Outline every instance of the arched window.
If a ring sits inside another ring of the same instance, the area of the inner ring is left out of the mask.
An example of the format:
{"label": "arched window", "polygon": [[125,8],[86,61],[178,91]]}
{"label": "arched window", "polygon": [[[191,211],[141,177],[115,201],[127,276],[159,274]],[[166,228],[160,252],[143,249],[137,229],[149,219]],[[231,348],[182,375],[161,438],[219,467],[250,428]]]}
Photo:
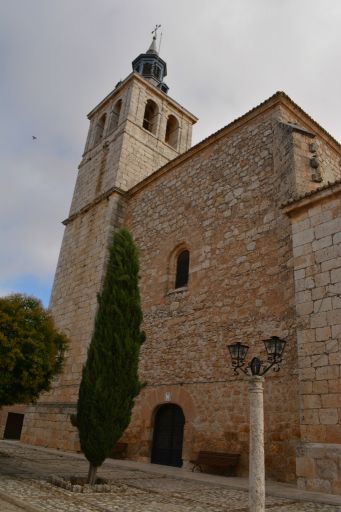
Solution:
{"label": "arched window", "polygon": [[122,104],[122,100],[118,100],[115,105],[111,113],[109,128],[109,130],[110,132],[116,129],[119,123],[120,112],[121,110]]}
{"label": "arched window", "polygon": [[143,123],[143,128],[144,128],[154,134],[156,133],[157,124],[158,108],[156,104],[156,103],[151,100],[148,100],[145,109]]}
{"label": "arched window", "polygon": [[177,146],[178,139],[179,125],[178,121],[175,116],[171,115],[170,114],[167,120],[165,139],[165,142],[172,146],[174,148],[178,147]]}
{"label": "arched window", "polygon": [[156,78],[160,79],[161,75],[161,68],[155,64],[154,65],[154,74],[156,77]]}
{"label": "arched window", "polygon": [[99,120],[96,126],[96,131],[94,141],[94,145],[98,144],[101,140],[102,140],[105,126],[107,114],[103,114]]}
{"label": "arched window", "polygon": [[176,265],[176,271],[175,288],[178,288],[187,286],[188,282],[189,274],[189,252],[188,250],[184,250],[178,255]]}
{"label": "arched window", "polygon": [[143,67],[143,75],[152,75],[152,64],[150,63],[145,63]]}

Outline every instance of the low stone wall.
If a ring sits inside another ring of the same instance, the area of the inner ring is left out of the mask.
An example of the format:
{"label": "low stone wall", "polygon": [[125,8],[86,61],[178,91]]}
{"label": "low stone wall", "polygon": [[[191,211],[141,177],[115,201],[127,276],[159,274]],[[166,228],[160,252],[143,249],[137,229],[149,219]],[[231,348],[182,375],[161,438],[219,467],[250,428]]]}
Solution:
{"label": "low stone wall", "polygon": [[297,450],[296,470],[297,472],[297,486],[302,489],[318,491],[328,493],[340,494],[341,490],[341,444],[313,443],[304,443]]}
{"label": "low stone wall", "polygon": [[69,451],[80,451],[78,432],[76,428],[71,425],[70,415],[76,413],[76,404],[38,403],[33,406],[28,407],[26,413],[21,437],[21,441],[24,443],[42,446]]}

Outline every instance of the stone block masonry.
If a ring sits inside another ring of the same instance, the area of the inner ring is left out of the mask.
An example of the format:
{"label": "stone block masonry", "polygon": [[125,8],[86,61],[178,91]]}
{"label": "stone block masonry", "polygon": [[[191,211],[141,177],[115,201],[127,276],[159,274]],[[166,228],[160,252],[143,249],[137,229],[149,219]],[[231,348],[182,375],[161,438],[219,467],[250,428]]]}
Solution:
{"label": "stone block masonry", "polygon": [[293,246],[296,298],[297,326],[297,342],[299,374],[301,429],[301,445],[298,449],[297,468],[298,484],[304,488],[337,493],[341,491],[341,301],[341,184],[336,184],[309,196],[301,199],[285,208],[292,220],[293,236]]}
{"label": "stone block masonry", "polygon": [[[176,166],[149,181],[147,186],[137,185],[128,196],[125,223],[132,232],[140,249],[141,287],[147,340],[142,349],[140,365],[141,379],[148,384],[137,401],[132,421],[124,437],[134,457],[147,461],[151,453],[154,410],[165,401],[165,392],[171,393],[172,400],[183,408],[186,420],[183,454],[185,464],[199,450],[238,451],[242,454],[239,473],[247,473],[249,445],[248,397],[245,379],[233,377],[227,344],[237,340],[250,345],[250,352],[264,357],[262,339],[274,334],[285,337],[288,342],[285,365],[279,374],[270,374],[265,383],[266,437],[267,475],[284,480],[295,480],[295,445],[299,438],[299,411],[294,316],[294,281],[287,262],[292,258],[290,243],[291,226],[288,218],[279,210],[281,178],[277,168],[273,167],[274,129],[278,121],[273,112],[260,115]],[[176,254],[179,247],[186,247],[190,252],[190,274],[188,288],[174,291]]]}
{"label": "stone block masonry", "polygon": [[[108,250],[114,230],[122,225],[126,200],[125,191],[188,148],[191,143],[191,127],[196,118],[138,75],[132,74],[97,107],[89,114],[90,126],[85,151],[80,165],[69,216],[65,222],[65,231],[50,302],[50,308],[56,324],[71,339],[63,374],[54,380],[51,392],[42,394],[37,404],[27,409],[22,434],[22,441],[36,444],[78,450],[79,444],[76,430],[71,426],[70,416],[75,410],[82,369],[92,334],[97,307],[97,295],[101,288],[105,272]],[[155,135],[142,127],[145,106],[148,99],[152,99],[159,107],[159,116]],[[178,147],[174,148],[164,141],[167,119],[171,113],[179,119]],[[112,131],[110,121],[112,109],[120,101],[122,106],[117,126]],[[105,115],[107,120],[101,138],[97,138],[98,123]]]}
{"label": "stone block masonry", "polygon": [[[140,250],[141,295],[147,339],[142,348],[139,368],[141,380],[147,384],[137,399],[130,424],[122,439],[128,446],[128,458],[150,462],[155,446],[156,419],[164,404],[171,404],[185,424],[177,438],[184,469],[199,450],[241,452],[238,475],[247,474],[249,451],[249,408],[246,377],[233,375],[227,345],[238,340],[250,346],[250,354],[266,358],[262,340],[275,334],[287,340],[281,372],[267,374],[264,387],[266,472],[268,477],[286,481],[295,481],[297,475],[301,486],[337,492],[338,479],[326,467],[330,452],[324,456],[320,446],[340,445],[340,360],[341,306],[340,201],[337,185],[326,185],[340,176],[340,148],[332,138],[283,93],[279,93],[189,150],[191,127],[197,118],[138,75],[132,74],[90,113],[90,129],[61,249],[50,306],[57,324],[72,339],[64,373],[54,383],[51,393],[45,394],[26,414],[23,432],[23,441],[75,450],[79,448],[77,435],[70,425],[69,415],[74,411],[82,367],[91,338],[96,310],[96,295],[101,289],[110,238],[114,230],[123,225],[130,229]],[[183,249],[189,251],[189,278],[186,286],[176,288],[176,260]],[[177,117],[177,143],[172,146],[166,142],[169,116]],[[115,130],[107,130],[104,120],[111,117],[119,101],[122,109]],[[153,131],[145,123],[147,100],[154,103]],[[303,194],[310,194],[282,209],[280,205]]]}
{"label": "stone block masonry", "polygon": [[51,391],[41,395],[37,404],[28,408],[22,433],[22,440],[29,443],[57,447],[62,444],[65,449],[79,449],[77,435],[70,423],[70,413],[74,413],[82,370],[92,332],[97,306],[97,293],[100,291],[107,257],[107,250],[113,229],[119,226],[122,214],[122,199],[118,192],[103,200],[93,208],[67,223],[50,302],[50,308],[53,313],[56,325],[67,334],[71,341],[67,354],[63,373],[54,380]]}
{"label": "stone block masonry", "polygon": [[[285,362],[279,376],[270,375],[265,382],[265,435],[266,470],[268,476],[288,481],[296,479],[296,451],[302,432],[300,411],[301,373],[310,370],[298,355],[296,333],[295,292],[292,265],[294,255],[301,258],[295,268],[295,277],[302,278],[306,264],[312,261],[301,248],[315,241],[313,227],[306,222],[304,234],[299,234],[280,210],[281,203],[304,192],[314,192],[320,185],[311,178],[310,145],[312,139],[323,152],[321,171],[325,183],[338,174],[340,153],[335,149],[335,144],[319,130],[304,128],[306,121],[285,104],[262,113],[214,138],[195,152],[195,148],[176,165],[169,164],[129,192],[125,222],[132,231],[141,250],[141,285],[147,340],[142,350],[140,366],[141,378],[148,383],[137,402],[131,423],[124,436],[134,458],[149,460],[152,449],[155,411],[169,399],[182,406],[186,420],[183,451],[184,465],[199,450],[238,451],[242,454],[239,474],[246,474],[248,461],[248,399],[243,380],[235,381],[230,372],[227,344],[233,341],[247,342],[252,353],[262,353],[261,340],[270,335],[277,334],[287,339]],[[308,288],[301,288],[297,306],[299,315],[316,315],[317,329],[323,329],[323,317],[329,315],[330,300],[315,301],[313,278],[304,274]],[[319,353],[313,361],[315,374],[313,390],[308,391],[313,413],[326,423],[335,421],[335,414],[318,397],[326,359]],[[190,276],[187,288],[174,291],[175,261],[179,250],[184,248],[190,251]],[[328,239],[323,239],[314,246],[318,252],[328,248]],[[327,278],[321,271],[316,282],[324,283]],[[321,223],[329,214],[320,214]]]}

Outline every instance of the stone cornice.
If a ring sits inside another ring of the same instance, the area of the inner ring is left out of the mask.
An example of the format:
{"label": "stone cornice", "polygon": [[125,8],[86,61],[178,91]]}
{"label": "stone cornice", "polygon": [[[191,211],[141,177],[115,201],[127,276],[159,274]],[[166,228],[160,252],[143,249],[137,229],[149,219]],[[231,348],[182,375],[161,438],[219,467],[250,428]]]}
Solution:
{"label": "stone cornice", "polygon": [[140,75],[132,71],[125,80],[105,97],[95,108],[91,110],[87,116],[89,120],[95,115],[97,111],[110,101],[117,95],[119,95],[124,87],[131,81],[136,80],[142,83],[146,87],[154,94],[158,96],[163,100],[167,99],[167,100],[175,109],[179,111],[193,122],[191,123],[194,124],[198,121],[198,118],[177,102],[173,99],[158,89],[152,84],[145,79]]}
{"label": "stone cornice", "polygon": [[64,407],[71,408],[76,408],[77,406],[77,402],[72,403],[68,402],[38,402],[34,404],[30,404],[26,407],[42,408],[66,408]]}
{"label": "stone cornice", "polygon": [[288,128],[293,132],[299,133],[303,135],[307,136],[311,138],[315,138],[316,137],[316,133],[314,133],[298,125],[296,125],[292,123],[284,122],[283,121],[279,123],[281,124],[279,125],[284,126]]}
{"label": "stone cornice", "polygon": [[[326,130],[319,124],[308,114],[288,96],[284,92],[280,92],[275,94],[281,94],[281,103],[290,111],[297,117],[298,117],[304,126],[303,128],[308,128],[308,132],[309,131],[314,133],[320,137],[331,147],[337,152],[341,155],[341,146],[339,142]],[[297,126],[295,131],[301,131],[302,133],[302,127]],[[287,123],[293,127],[294,127],[293,123]]]}
{"label": "stone cornice", "polygon": [[274,109],[278,106],[283,106],[299,118],[303,125],[301,127],[291,124],[287,124],[293,129],[312,135],[311,131],[315,132],[337,151],[341,156],[341,147],[338,142],[306,113],[282,91],[278,91],[272,96],[240,117],[197,144],[165,165],[137,184],[128,191],[129,197],[134,195],[150,183],[180,164],[191,158],[222,138],[238,130],[245,125],[249,123],[254,119],[268,111]]}
{"label": "stone cornice", "polygon": [[307,193],[302,196],[292,200],[284,205],[282,207],[283,212],[290,216],[294,216],[302,211],[302,209],[306,209],[311,207],[316,204],[324,200],[340,196],[341,192],[341,180],[338,180],[333,183],[330,183],[315,190]]}
{"label": "stone cornice", "polygon": [[83,207],[79,210],[71,215],[61,223],[65,225],[67,225],[81,215],[85,213],[101,202],[107,199],[113,194],[115,193],[122,196],[124,196],[127,194],[123,190],[117,187],[113,187],[96,197],[94,200],[88,203]]}

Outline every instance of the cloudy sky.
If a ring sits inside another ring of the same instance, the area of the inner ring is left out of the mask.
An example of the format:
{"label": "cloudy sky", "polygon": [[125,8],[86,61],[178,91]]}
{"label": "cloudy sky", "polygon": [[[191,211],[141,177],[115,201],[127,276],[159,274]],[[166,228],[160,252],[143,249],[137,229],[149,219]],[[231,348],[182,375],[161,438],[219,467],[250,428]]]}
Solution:
{"label": "cloudy sky", "polygon": [[153,25],[162,23],[161,57],[167,61],[169,94],[201,119],[194,129],[194,142],[198,142],[270,96],[277,90],[283,90],[337,139],[341,139],[341,0],[20,0],[0,0],[0,94],[1,102],[0,141],[0,295],[15,291],[35,294],[47,305],[63,232],[61,221],[67,217],[78,165],[84,146],[88,125],[86,114],[121,80],[131,72],[131,60],[149,47]]}

